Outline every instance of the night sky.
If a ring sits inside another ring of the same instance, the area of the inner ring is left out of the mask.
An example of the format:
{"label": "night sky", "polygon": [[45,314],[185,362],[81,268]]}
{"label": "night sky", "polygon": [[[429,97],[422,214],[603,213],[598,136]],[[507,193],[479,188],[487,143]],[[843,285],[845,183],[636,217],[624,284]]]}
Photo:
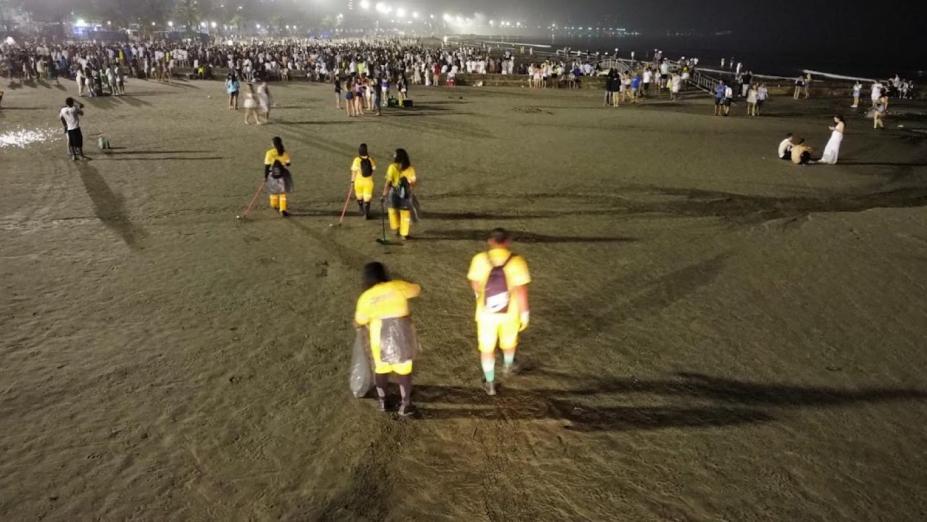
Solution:
{"label": "night sky", "polygon": [[575,23],[586,23],[600,19],[648,32],[658,32],[668,30],[695,30],[701,32],[728,30],[757,33],[765,37],[776,38],[782,35],[820,40],[835,37],[845,40],[871,40],[874,34],[880,38],[895,38],[901,36],[911,38],[909,45],[914,45],[913,37],[927,32],[927,18],[922,14],[927,8],[919,1],[798,0],[788,1],[762,0],[674,0],[472,0],[467,2],[448,2],[462,12],[481,10],[488,14],[498,12],[526,18],[533,15],[547,16],[565,23],[572,17]]}

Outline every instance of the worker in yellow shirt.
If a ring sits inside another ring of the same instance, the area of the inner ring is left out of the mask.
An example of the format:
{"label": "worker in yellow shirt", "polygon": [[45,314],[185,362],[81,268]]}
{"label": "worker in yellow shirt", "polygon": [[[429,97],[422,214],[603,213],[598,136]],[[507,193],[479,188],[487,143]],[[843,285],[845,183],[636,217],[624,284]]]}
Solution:
{"label": "worker in yellow shirt", "polygon": [[369,156],[367,144],[364,143],[359,146],[358,156],[354,158],[351,169],[351,179],[353,183],[356,198],[360,212],[366,219],[370,219],[370,205],[374,191],[374,180],[373,175],[376,169],[376,162]]}
{"label": "worker in yellow shirt", "polygon": [[504,358],[504,374],[508,375],[513,368],[519,333],[525,330],[529,323],[528,285],[531,280],[526,260],[510,251],[511,237],[505,229],[497,228],[491,232],[488,241],[489,250],[478,254],[472,259],[467,276],[476,299],[476,318],[479,350],[484,378],[484,388],[489,396],[496,395],[495,380],[496,350],[497,346],[502,350]]}
{"label": "worker in yellow shirt", "polygon": [[409,238],[413,202],[412,197],[412,191],[416,183],[416,172],[412,166],[407,152],[402,148],[395,150],[394,161],[389,167],[386,174],[386,181],[380,201],[388,201],[388,213],[390,229],[398,234],[405,240]]}
{"label": "worker in yellow shirt", "polygon": [[413,360],[419,347],[412,322],[408,300],[419,296],[421,289],[419,285],[399,280],[390,280],[382,263],[374,262],[366,264],[363,270],[363,283],[365,290],[357,301],[354,321],[357,327],[366,327],[369,334],[369,343],[374,364],[374,379],[381,411],[386,411],[387,387],[390,374],[397,374],[401,395],[401,403],[397,413],[401,416],[408,416],[414,413],[411,400]]}
{"label": "worker in yellow shirt", "polygon": [[265,152],[264,167],[265,187],[269,195],[269,203],[272,208],[279,211],[283,217],[288,217],[287,204],[287,193],[293,190],[293,181],[288,169],[291,163],[291,158],[285,149],[281,137],[274,137],[272,141],[273,147]]}

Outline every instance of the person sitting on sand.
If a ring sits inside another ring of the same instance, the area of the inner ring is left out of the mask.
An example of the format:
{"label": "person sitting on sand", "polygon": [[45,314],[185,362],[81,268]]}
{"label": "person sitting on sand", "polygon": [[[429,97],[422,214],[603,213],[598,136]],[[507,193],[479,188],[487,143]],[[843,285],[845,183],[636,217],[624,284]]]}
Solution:
{"label": "person sitting on sand", "polygon": [[801,166],[808,165],[811,160],[811,153],[813,149],[805,143],[805,139],[801,138],[793,145],[791,152],[791,158],[793,163]]}
{"label": "person sitting on sand", "polygon": [[778,157],[782,160],[791,160],[791,152],[794,144],[793,137],[793,133],[788,133],[785,139],[779,144],[778,149]]}

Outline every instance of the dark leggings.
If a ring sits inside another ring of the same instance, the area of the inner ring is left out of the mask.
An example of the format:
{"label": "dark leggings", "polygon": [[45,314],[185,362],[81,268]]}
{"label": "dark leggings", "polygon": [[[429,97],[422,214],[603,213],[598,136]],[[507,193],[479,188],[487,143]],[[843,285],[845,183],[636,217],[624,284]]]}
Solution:
{"label": "dark leggings", "polygon": [[[397,376],[403,403],[406,404],[411,404],[412,380],[412,376],[411,375]],[[389,381],[389,374],[375,374],[375,385],[377,389],[378,397],[382,399],[386,397],[386,391]]]}

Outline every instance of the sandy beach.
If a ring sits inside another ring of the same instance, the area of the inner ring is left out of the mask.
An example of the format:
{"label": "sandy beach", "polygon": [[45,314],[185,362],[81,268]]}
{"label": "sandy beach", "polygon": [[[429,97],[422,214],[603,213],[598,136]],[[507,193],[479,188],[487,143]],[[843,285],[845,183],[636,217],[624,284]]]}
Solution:
{"label": "sandy beach", "polygon": [[[131,82],[126,97],[85,98],[84,135],[92,162],[69,162],[56,112],[75,85],[5,88],[0,133],[49,129],[51,139],[0,152],[0,520],[803,520],[924,520],[927,516],[927,350],[927,105],[897,102],[883,132],[849,109],[849,99],[771,100],[761,118],[713,117],[710,97],[605,110],[599,92],[505,88],[411,89],[416,108],[352,121],[336,110],[329,85],[273,83],[272,125],[245,127],[242,112],[229,112],[221,82]],[[414,376],[419,418],[398,420],[351,396],[347,384],[354,303],[360,292],[360,268],[373,259],[425,288],[412,313],[423,345]],[[467,266],[495,226],[507,227],[532,268],[532,325],[522,340],[523,373],[503,379],[495,399],[482,392]],[[381,247],[379,220],[364,222],[352,207],[344,225],[336,228],[356,147],[363,141],[383,170],[396,147],[406,147],[418,172],[423,215],[405,246]],[[276,134],[292,153],[295,185],[288,221],[261,205],[244,223],[236,220],[262,178],[262,155]],[[847,132],[838,166],[796,167],[775,157],[777,143],[791,130],[822,151],[833,113],[847,114]],[[94,147],[101,132],[115,148],[105,155]]]}

